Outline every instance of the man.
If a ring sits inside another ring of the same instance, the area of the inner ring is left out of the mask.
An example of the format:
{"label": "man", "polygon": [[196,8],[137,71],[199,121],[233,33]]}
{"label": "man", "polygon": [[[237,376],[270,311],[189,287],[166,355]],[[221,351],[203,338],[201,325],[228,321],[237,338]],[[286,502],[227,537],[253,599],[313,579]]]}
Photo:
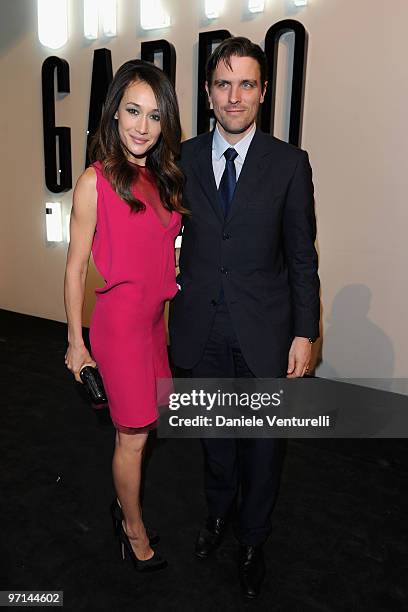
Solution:
{"label": "man", "polygon": [[[182,147],[181,166],[185,176],[184,206],[191,210],[191,217],[186,217],[180,259],[180,290],[170,306],[170,331],[172,357],[175,365],[191,371],[193,377],[302,377],[307,370],[311,354],[311,344],[319,334],[319,284],[315,246],[315,220],[311,169],[305,152],[257,130],[254,122],[266,91],[266,58],[262,49],[245,38],[238,37],[225,40],[216,49],[208,61],[206,91],[216,119],[215,131],[186,141]],[[281,449],[279,439],[204,439],[205,465],[205,488],[208,507],[208,518],[197,539],[195,552],[198,557],[205,558],[220,544],[237,493],[241,490],[241,501],[238,509],[239,577],[245,598],[255,598],[259,593],[265,570],[262,549],[271,527],[271,515],[279,485]]]}

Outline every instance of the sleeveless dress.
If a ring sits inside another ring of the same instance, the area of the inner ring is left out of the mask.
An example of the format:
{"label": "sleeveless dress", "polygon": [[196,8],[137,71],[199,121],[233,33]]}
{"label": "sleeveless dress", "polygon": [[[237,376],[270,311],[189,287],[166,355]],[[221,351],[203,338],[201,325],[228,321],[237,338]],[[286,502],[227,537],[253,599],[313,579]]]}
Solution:
{"label": "sleeveless dress", "polygon": [[104,287],[96,289],[97,301],[91,317],[90,330],[91,350],[103,380],[107,396],[111,418],[116,428],[120,430],[145,427],[155,422],[158,416],[158,403],[157,378],[172,378],[168,361],[164,314],[165,302],[173,298],[177,291],[175,275],[174,241],[180,230],[181,216],[177,211],[171,212],[164,208],[153,178],[147,168],[138,166],[138,176],[133,187],[133,194],[147,206],[144,211],[134,213],[129,206],[114,190],[107,179],[103,176],[100,161],[92,164],[97,174],[97,222],[92,247],[94,262],[105,283]]}

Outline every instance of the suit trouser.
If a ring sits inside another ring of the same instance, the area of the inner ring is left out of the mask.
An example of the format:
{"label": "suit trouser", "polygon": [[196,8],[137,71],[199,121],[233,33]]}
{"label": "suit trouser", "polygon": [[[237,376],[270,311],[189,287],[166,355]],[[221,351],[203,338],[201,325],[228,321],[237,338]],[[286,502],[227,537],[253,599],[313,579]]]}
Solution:
{"label": "suit trouser", "polygon": [[[212,517],[227,517],[240,491],[241,499],[238,507],[237,536],[241,543],[251,545],[262,544],[268,536],[271,526],[271,515],[278,493],[284,446],[284,440],[269,438],[232,438],[226,439],[208,438],[202,440],[205,458],[204,477],[205,491],[209,513]],[[222,302],[217,308],[213,325],[200,362],[192,370],[192,378],[235,378],[254,377],[243,357],[226,304]]]}

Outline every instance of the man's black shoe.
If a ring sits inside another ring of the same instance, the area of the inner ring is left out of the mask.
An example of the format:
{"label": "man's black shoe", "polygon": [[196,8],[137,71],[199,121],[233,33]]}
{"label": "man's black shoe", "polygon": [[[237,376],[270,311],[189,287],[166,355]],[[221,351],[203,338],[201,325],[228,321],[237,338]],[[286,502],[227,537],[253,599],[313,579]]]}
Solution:
{"label": "man's black shoe", "polygon": [[239,551],[239,578],[243,594],[246,599],[255,599],[259,594],[260,590],[265,574],[265,564],[263,554],[262,546],[241,545]]}
{"label": "man's black shoe", "polygon": [[214,518],[212,517],[208,517],[206,523],[205,528],[199,531],[195,546],[195,555],[200,558],[206,558],[219,546],[225,531],[225,519],[218,517]]}

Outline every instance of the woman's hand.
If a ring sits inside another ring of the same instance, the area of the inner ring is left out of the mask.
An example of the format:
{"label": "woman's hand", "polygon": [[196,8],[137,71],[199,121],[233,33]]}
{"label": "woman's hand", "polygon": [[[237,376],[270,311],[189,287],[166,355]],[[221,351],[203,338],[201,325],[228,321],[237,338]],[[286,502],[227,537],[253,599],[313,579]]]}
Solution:
{"label": "woman's hand", "polygon": [[96,362],[92,358],[89,352],[84,344],[78,346],[74,346],[69,343],[65,358],[65,363],[67,367],[75,376],[75,380],[82,383],[79,374],[80,370],[86,365],[96,367]]}

